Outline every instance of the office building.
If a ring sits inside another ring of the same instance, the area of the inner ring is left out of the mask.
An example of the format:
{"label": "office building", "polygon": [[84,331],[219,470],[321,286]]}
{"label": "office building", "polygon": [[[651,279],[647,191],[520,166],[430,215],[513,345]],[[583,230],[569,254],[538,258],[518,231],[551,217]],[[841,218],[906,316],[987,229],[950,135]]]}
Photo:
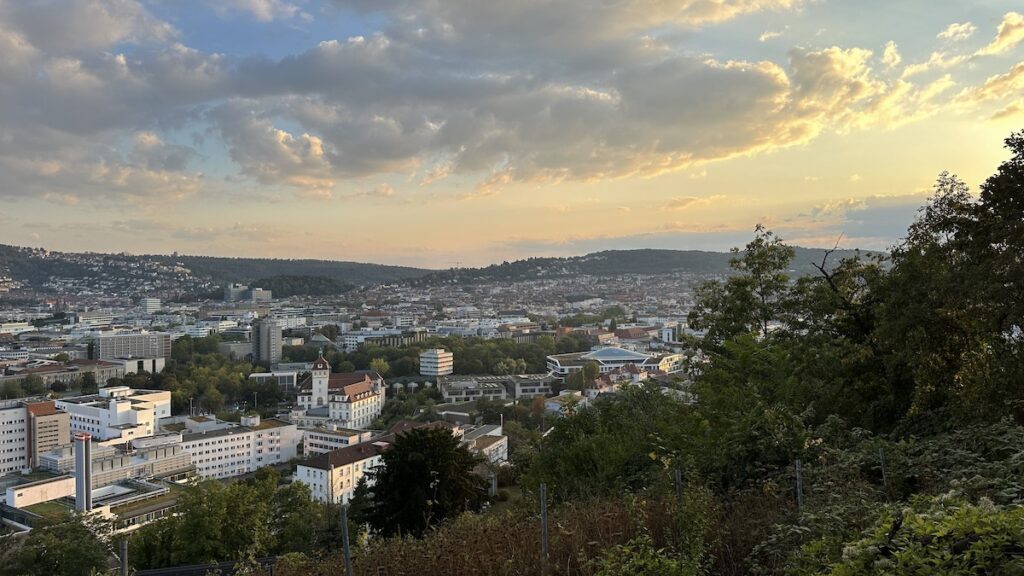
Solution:
{"label": "office building", "polygon": [[162,304],[160,298],[141,298],[139,305],[142,311],[147,314],[152,314],[161,310]]}
{"label": "office building", "polygon": [[197,475],[203,478],[227,478],[252,472],[262,467],[284,463],[296,457],[303,434],[294,424],[275,419],[262,419],[258,416],[247,416],[242,418],[240,425],[223,422],[207,417],[193,417],[186,419],[185,424],[188,432],[182,435],[181,448],[189,454]]}
{"label": "office building", "polygon": [[446,403],[456,403],[467,402],[481,399],[496,400],[505,400],[508,396],[506,385],[507,376],[446,376],[438,378],[438,385]]}
{"label": "office building", "polygon": [[138,333],[102,335],[95,339],[93,358],[98,359],[139,358],[169,358],[171,354],[171,339],[170,334],[157,332],[142,332]]}
{"label": "office building", "polygon": [[420,376],[432,377],[445,376],[453,373],[454,361],[454,354],[443,349],[428,349],[421,353],[419,357],[420,363]]}
{"label": "office building", "polygon": [[9,401],[0,404],[0,475],[7,474],[20,471],[28,467],[28,447],[27,443],[28,429],[28,420],[24,404],[19,401]]}
{"label": "office building", "polygon": [[251,346],[252,362],[257,363],[273,364],[280,361],[283,348],[281,326],[272,319],[266,319],[253,324]]}
{"label": "office building", "polygon": [[306,456],[325,453],[370,440],[373,432],[366,430],[355,430],[339,428],[330,429],[322,428],[304,430],[303,436],[303,452]]}
{"label": "office building", "polygon": [[60,446],[64,446],[70,444],[70,416],[67,412],[57,409],[54,401],[50,400],[43,401],[29,401],[24,403],[27,420],[27,451],[28,467],[34,468],[39,466],[39,456]]}
{"label": "office building", "polygon": [[56,408],[67,412],[70,416],[70,428],[72,432],[87,432],[100,442],[122,443],[156,434],[158,420],[171,416],[171,395],[169,391],[132,389],[125,386],[101,388],[98,394],[56,400]]}

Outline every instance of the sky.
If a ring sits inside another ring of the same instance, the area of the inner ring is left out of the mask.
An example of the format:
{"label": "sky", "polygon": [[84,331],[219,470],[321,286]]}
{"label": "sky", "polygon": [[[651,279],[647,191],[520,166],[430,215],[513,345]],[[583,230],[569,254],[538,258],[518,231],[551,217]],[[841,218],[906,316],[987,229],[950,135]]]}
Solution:
{"label": "sky", "polygon": [[60,250],[334,259],[442,268],[625,248],[725,249],[746,243],[760,222],[794,245],[885,249],[898,242],[942,171],[949,170],[976,188],[1007,157],[1001,141],[1024,126],[1024,6],[1014,0],[323,0],[0,0],[0,243]]}

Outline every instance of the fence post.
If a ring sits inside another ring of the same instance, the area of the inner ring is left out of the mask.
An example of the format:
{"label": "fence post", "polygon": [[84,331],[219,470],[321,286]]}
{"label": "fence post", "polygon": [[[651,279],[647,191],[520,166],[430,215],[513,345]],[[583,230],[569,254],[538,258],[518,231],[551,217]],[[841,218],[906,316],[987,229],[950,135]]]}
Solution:
{"label": "fence post", "polygon": [[803,493],[802,470],[802,463],[800,459],[796,459],[796,492],[798,508],[798,511],[802,511],[804,500]]}
{"label": "fence post", "polygon": [[120,540],[120,554],[119,558],[120,566],[120,576],[128,576],[128,542],[127,535]]}
{"label": "fence post", "polygon": [[351,561],[350,545],[349,541],[348,518],[347,511],[348,505],[342,502],[341,507],[341,521],[342,539],[344,559],[345,571],[345,576],[353,576],[353,569]]}
{"label": "fence post", "polygon": [[548,529],[547,504],[547,490],[546,483],[541,483],[540,488],[541,525],[541,542],[542,556],[541,560],[542,564],[542,574],[546,574],[549,554]]}
{"label": "fence post", "polygon": [[888,485],[885,454],[884,448],[879,448],[879,455],[882,478],[883,484],[883,488],[885,491],[887,502],[890,498],[889,489]]}

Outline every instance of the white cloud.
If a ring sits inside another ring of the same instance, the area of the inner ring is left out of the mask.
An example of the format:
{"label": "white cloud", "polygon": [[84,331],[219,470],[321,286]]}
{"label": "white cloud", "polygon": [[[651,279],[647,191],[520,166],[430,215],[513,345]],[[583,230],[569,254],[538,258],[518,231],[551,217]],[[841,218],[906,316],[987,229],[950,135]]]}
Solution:
{"label": "white cloud", "polygon": [[224,15],[231,11],[237,11],[251,14],[257,21],[268,22],[280,19],[290,19],[304,14],[299,5],[285,0],[208,0],[210,4],[215,10]]}
{"label": "white cloud", "polygon": [[886,43],[883,52],[882,59],[882,63],[891,68],[901,64],[902,58],[894,41],[890,41]]}
{"label": "white cloud", "polygon": [[951,24],[944,30],[937,35],[938,39],[954,42],[962,41],[967,39],[973,35],[977,29],[975,25],[970,22],[956,23]]}
{"label": "white cloud", "polygon": [[1005,14],[998,28],[997,35],[995,39],[989,44],[975,54],[981,56],[1003,54],[1008,52],[1024,42],[1024,14],[1013,12]]}

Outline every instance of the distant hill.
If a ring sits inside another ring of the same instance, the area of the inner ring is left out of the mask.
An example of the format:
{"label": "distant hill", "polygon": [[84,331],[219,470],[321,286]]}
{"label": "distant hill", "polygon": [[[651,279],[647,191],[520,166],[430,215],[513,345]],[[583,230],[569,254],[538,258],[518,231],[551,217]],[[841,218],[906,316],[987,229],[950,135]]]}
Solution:
{"label": "distant hill", "polygon": [[[481,268],[464,268],[433,272],[409,281],[415,285],[526,280],[561,277],[574,275],[609,276],[628,274],[664,274],[687,273],[698,275],[725,275],[731,272],[729,265],[730,253],[702,251],[689,251],[654,249],[604,251],[576,257],[554,258],[532,258],[493,265]],[[796,247],[793,268],[794,276],[815,273],[814,263],[820,264],[827,250],[823,249]],[[854,250],[836,250],[830,258],[830,263],[834,264],[858,253]],[[859,252],[862,256],[872,252]]]}
{"label": "distant hill", "polygon": [[[136,296],[156,293],[215,294],[222,285],[231,282],[242,282],[272,290],[279,296],[339,294],[363,285],[399,282],[422,286],[457,283],[507,282],[582,275],[597,276],[686,273],[703,276],[729,274],[730,253],[648,249],[604,251],[576,257],[554,258],[532,258],[477,268],[434,270],[398,266],[322,260],[234,258],[176,255],[143,255],[59,252],[0,245],[0,281],[6,276],[32,289],[47,292]],[[813,263],[820,263],[825,253],[823,249],[797,248],[792,271],[796,275],[814,273]],[[856,254],[851,250],[839,250],[832,256],[833,263]]]}
{"label": "distant hill", "polygon": [[265,278],[280,277],[300,277],[304,276],[326,278],[352,284],[363,285],[392,282],[422,276],[431,272],[431,270],[408,267],[340,261],[305,259],[269,259],[192,256],[176,255],[178,256],[149,256],[158,260],[181,263],[195,273],[208,275],[218,281],[229,282],[254,282]]}
{"label": "distant hill", "polygon": [[138,297],[151,294],[204,295],[217,294],[222,285],[232,282],[247,283],[269,289],[282,296],[301,295],[326,295],[347,292],[357,286],[396,282],[425,275],[432,270],[397,266],[318,260],[231,258],[177,255],[144,255],[60,252],[41,249],[0,245],[0,283],[5,277],[30,290],[52,293]]}

